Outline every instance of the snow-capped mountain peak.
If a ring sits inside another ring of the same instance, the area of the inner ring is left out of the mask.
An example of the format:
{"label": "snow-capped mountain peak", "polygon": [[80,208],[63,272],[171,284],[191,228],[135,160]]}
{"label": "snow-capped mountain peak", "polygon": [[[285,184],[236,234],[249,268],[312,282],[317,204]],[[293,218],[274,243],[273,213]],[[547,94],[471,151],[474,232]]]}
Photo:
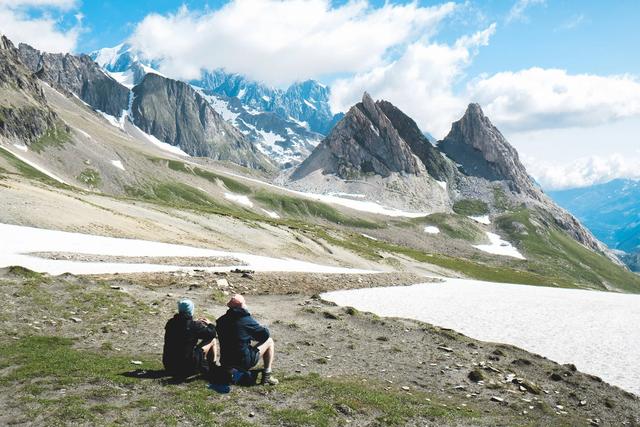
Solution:
{"label": "snow-capped mountain peak", "polygon": [[[274,88],[236,73],[231,73],[221,69],[210,71],[203,71],[201,79],[188,82],[227,121],[237,128],[254,143],[261,151],[283,167],[293,166],[304,160],[330,129],[340,116],[333,117],[328,103],[330,90],[327,86],[312,80],[293,84],[285,90]],[[142,81],[145,75],[151,73],[162,75],[158,70],[159,62],[148,59],[129,44],[125,43],[111,48],[105,48],[92,52],[89,56],[121,84],[131,89]]]}

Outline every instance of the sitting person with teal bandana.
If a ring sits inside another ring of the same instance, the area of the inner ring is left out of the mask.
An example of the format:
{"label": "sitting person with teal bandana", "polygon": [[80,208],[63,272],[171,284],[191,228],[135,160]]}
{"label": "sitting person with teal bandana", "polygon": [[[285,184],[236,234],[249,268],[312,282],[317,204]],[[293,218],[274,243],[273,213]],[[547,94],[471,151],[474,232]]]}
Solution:
{"label": "sitting person with teal bandana", "polygon": [[190,299],[183,299],[178,302],[178,313],[166,323],[165,330],[163,357],[163,364],[167,373],[177,378],[185,378],[198,373],[208,375],[213,366],[215,359],[215,346],[216,330],[215,325],[205,318],[193,319],[195,305]]}

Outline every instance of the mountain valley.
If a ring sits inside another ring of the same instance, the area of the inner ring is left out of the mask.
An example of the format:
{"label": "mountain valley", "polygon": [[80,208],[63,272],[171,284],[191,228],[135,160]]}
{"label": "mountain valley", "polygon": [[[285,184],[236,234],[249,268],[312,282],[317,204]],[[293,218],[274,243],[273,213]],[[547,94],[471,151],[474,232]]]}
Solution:
{"label": "mountain valley", "polygon": [[[404,319],[386,318],[330,303],[317,294],[336,290],[453,282],[480,286],[481,281],[546,287],[557,296],[568,289],[640,295],[640,277],[623,265],[619,250],[634,252],[636,223],[630,220],[617,230],[608,229],[609,219],[632,207],[637,188],[629,183],[615,183],[616,191],[626,196],[611,206],[604,186],[596,198],[578,191],[548,196],[528,173],[518,154],[477,103],[471,103],[441,141],[434,141],[407,114],[387,100],[375,100],[367,93],[344,114],[330,111],[330,87],[308,80],[280,90],[222,70],[206,70],[198,80],[182,81],[161,75],[158,61],[145,59],[126,44],[85,55],[45,53],[2,37],[0,45],[0,224],[6,242],[0,250],[0,293],[10,303],[0,311],[4,336],[0,341],[2,403],[11,409],[0,417],[0,422],[27,422],[35,407],[37,424],[49,409],[54,424],[120,423],[130,416],[134,423],[247,425],[257,420],[269,425],[414,425],[615,424],[638,425],[639,398],[571,365],[563,365],[508,345],[484,342],[441,327]],[[158,377],[162,327],[179,296],[188,295],[211,317],[223,313],[225,300],[234,292],[246,293],[259,316],[272,324],[282,356],[283,383],[275,390],[236,387],[231,396],[217,396],[200,382],[176,385]],[[575,207],[586,197],[602,215],[593,217]],[[86,359],[95,362],[85,373],[68,366]],[[59,362],[54,366],[39,363],[30,349]],[[199,403],[188,402],[181,393],[199,397]],[[28,307],[23,320],[16,307]]]}

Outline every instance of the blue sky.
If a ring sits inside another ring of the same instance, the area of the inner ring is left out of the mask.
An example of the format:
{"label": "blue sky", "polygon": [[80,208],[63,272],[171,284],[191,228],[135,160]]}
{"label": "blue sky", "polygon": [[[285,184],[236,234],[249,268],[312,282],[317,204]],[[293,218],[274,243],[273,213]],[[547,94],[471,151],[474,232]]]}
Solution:
{"label": "blue sky", "polygon": [[[506,0],[468,1],[468,16],[446,23],[441,34],[441,40],[450,41],[466,31],[477,29],[482,23],[498,22],[500,26],[491,43],[477,58],[469,70],[471,74],[499,72],[508,69],[528,68],[532,66],[562,68],[575,73],[584,72],[614,74],[640,71],[640,55],[633,54],[640,42],[638,27],[640,20],[640,2],[627,0],[605,1],[584,0],[564,1],[551,1],[528,7],[523,18],[507,23],[505,19],[514,3]],[[120,43],[128,37],[137,23],[150,13],[164,14],[177,11],[183,4],[194,10],[217,9],[226,1],[135,0],[90,1],[84,0],[78,9],[83,13],[86,32],[82,33],[78,41],[76,52],[86,52]],[[421,5],[435,5],[443,2],[421,1]],[[380,6],[384,1],[371,1],[372,6]]]}
{"label": "blue sky", "polygon": [[469,102],[477,102],[520,152],[530,172],[548,188],[579,186],[618,177],[640,178],[640,139],[640,55],[636,54],[640,39],[640,2],[628,0],[607,1],[585,0],[481,0],[397,2],[370,1],[291,0],[178,1],[174,0],[102,1],[74,0],[0,0],[0,28],[15,41],[26,41],[43,50],[88,52],[129,40],[141,54],[161,60],[161,72],[173,78],[194,79],[203,68],[223,67],[273,85],[285,86],[296,80],[314,78],[332,86],[332,107],[337,111],[350,107],[366,89],[375,97],[388,99],[410,114],[422,128],[442,138]]}

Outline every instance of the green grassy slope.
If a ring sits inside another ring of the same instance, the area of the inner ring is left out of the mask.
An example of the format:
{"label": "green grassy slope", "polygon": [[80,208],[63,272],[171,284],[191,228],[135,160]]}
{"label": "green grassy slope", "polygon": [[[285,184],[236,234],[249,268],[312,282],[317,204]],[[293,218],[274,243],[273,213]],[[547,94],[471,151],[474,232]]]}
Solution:
{"label": "green grassy slope", "polygon": [[69,187],[55,180],[26,163],[16,157],[8,151],[0,147],[0,157],[5,161],[19,174],[29,179],[36,180],[51,186],[61,188],[69,188]]}
{"label": "green grassy slope", "polygon": [[640,292],[640,277],[615,264],[603,255],[591,251],[573,239],[560,229],[554,226],[542,228],[535,225],[537,215],[542,214],[524,209],[520,209],[500,216],[496,223],[507,235],[509,240],[517,245],[525,254],[528,258],[528,268],[548,277],[557,278],[558,282],[564,284],[571,283],[579,286],[600,289],[607,289],[611,287],[633,292]]}
{"label": "green grassy slope", "polygon": [[[486,229],[464,215],[485,213],[486,205],[476,200],[459,202],[456,208],[461,214],[434,214],[420,218],[402,220],[374,221],[343,212],[327,204],[257,186],[199,167],[172,160],[154,158],[150,161],[176,175],[172,181],[169,175],[135,186],[124,186],[128,197],[175,209],[188,209],[199,213],[229,216],[258,225],[263,223],[303,230],[313,239],[319,239],[346,249],[371,260],[382,261],[385,253],[442,267],[475,279],[499,282],[549,286],[621,290],[640,293],[640,277],[616,265],[604,256],[592,252],[575,241],[558,228],[536,226],[540,213],[519,209],[505,213],[494,222],[503,237],[517,246],[528,260],[522,261],[499,256],[494,257],[474,251],[441,253],[437,248],[426,245],[412,245],[395,238],[373,240],[362,236],[361,231],[378,229],[397,230],[397,236],[409,233],[423,234],[421,229],[427,225],[437,226],[441,232],[436,238],[444,244],[452,238],[462,247],[478,243],[484,239]],[[257,209],[248,209],[187,184],[201,179],[234,193],[245,195],[260,208],[278,213],[281,218],[272,218]],[[57,187],[61,185],[4,150],[0,150],[4,165],[24,176]],[[183,175],[189,175],[189,181],[179,179]],[[541,222],[552,224],[552,220],[548,219]]]}

